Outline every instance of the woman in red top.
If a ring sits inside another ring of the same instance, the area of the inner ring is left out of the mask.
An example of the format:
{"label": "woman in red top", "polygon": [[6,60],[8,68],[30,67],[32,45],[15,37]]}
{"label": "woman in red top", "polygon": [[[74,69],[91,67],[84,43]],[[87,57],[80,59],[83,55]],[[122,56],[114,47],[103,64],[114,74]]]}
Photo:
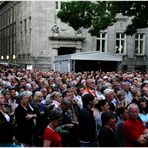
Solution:
{"label": "woman in red top", "polygon": [[57,109],[55,109],[50,113],[49,114],[49,123],[44,132],[43,141],[44,139],[43,144],[43,146],[46,147],[60,147],[62,146],[62,142],[61,137],[55,130],[57,126],[58,127],[62,122],[62,118],[63,114],[61,110]]}

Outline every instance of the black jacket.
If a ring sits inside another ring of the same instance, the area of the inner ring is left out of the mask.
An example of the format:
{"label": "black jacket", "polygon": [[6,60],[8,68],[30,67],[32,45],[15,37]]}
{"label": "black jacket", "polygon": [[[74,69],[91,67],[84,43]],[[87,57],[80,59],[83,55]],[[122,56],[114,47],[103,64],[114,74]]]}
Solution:
{"label": "black jacket", "polygon": [[85,141],[94,142],[96,139],[96,127],[95,120],[93,115],[93,111],[91,110],[87,107],[83,107],[80,111],[79,121],[80,133],[80,140]]}
{"label": "black jacket", "polygon": [[102,126],[100,130],[98,135],[99,147],[118,147],[119,146],[114,132],[110,129],[106,128],[107,127]]}

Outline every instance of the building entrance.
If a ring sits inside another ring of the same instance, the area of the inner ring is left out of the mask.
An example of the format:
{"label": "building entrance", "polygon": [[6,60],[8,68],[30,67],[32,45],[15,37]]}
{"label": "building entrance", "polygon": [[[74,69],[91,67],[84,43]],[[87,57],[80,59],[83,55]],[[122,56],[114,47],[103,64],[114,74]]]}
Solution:
{"label": "building entrance", "polygon": [[80,60],[76,60],[75,63],[75,70],[76,72],[83,71],[105,71],[103,72],[111,71],[115,71],[117,70],[117,66],[118,62],[114,61],[96,61]]}

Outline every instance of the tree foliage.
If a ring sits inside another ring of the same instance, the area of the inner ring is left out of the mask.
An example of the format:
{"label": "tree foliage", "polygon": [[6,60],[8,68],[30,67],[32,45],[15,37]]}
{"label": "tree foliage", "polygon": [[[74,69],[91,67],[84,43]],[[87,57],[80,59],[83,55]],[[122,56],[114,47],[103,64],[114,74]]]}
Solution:
{"label": "tree foliage", "polygon": [[116,16],[120,12],[123,16],[127,16],[132,18],[131,23],[127,27],[125,31],[126,35],[132,35],[139,29],[148,27],[148,2],[146,1],[96,1],[97,2],[91,1],[71,1],[69,2],[62,2],[61,9],[58,13],[58,17],[60,18],[62,22],[69,23],[67,24],[71,26],[76,30],[77,30],[82,27],[88,29],[91,34],[92,35],[96,35],[102,30],[106,29],[107,27],[112,25],[117,21]]}

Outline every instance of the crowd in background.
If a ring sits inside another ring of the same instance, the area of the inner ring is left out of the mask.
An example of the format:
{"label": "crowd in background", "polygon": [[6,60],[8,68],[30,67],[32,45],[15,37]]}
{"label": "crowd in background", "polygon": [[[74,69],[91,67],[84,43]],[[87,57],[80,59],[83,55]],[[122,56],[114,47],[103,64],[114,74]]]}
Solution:
{"label": "crowd in background", "polygon": [[45,72],[39,70],[11,69],[0,71],[0,146],[19,146],[17,145],[26,146],[47,147],[51,146],[56,147],[94,147],[98,146],[105,147],[126,147],[148,146],[148,72],[142,73],[137,71],[131,72],[99,72],[101,71],[70,72],[65,73],[55,72],[52,70]]}

